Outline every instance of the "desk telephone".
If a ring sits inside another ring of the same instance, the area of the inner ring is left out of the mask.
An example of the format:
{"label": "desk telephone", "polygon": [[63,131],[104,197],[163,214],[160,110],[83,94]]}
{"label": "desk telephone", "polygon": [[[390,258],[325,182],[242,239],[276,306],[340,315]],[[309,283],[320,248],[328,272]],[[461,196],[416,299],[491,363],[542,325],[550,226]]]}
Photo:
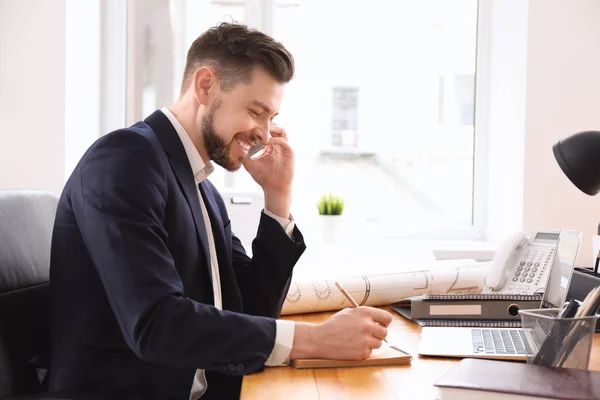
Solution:
{"label": "desk telephone", "polygon": [[486,279],[483,293],[490,294],[515,294],[534,295],[543,293],[555,262],[560,263],[560,260],[556,256],[560,230],[538,230],[529,238],[525,232],[521,231],[514,234],[503,243],[495,254],[491,264],[490,274]]}

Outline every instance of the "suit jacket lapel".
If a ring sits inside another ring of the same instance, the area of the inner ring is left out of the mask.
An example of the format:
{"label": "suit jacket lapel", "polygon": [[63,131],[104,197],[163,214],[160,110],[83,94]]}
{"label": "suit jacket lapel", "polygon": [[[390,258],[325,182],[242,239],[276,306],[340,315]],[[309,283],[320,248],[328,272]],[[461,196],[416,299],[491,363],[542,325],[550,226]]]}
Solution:
{"label": "suit jacket lapel", "polygon": [[210,278],[212,279],[209,248],[205,222],[203,218],[194,177],[184,148],[175,129],[165,115],[160,111],[154,111],[145,121],[153,130],[159,139],[169,157],[169,161],[184,195],[190,207],[194,221],[197,235],[202,247],[205,257],[205,263]]}

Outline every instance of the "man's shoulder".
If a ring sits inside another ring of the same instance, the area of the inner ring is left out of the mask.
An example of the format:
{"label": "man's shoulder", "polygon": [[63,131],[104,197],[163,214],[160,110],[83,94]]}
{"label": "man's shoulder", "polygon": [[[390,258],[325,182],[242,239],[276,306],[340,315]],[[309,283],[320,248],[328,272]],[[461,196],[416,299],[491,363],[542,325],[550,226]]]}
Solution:
{"label": "man's shoulder", "polygon": [[85,163],[93,159],[97,161],[99,157],[106,161],[118,158],[137,157],[151,158],[155,160],[156,154],[160,153],[161,146],[156,136],[150,127],[142,121],[130,127],[115,130],[97,139],[88,149],[82,157],[81,162]]}
{"label": "man's shoulder", "polygon": [[159,143],[154,131],[144,122],[139,122],[129,127],[115,130],[105,135],[98,139],[95,145],[101,147],[123,147],[123,146],[136,148],[139,147],[149,147]]}
{"label": "man's shoulder", "polygon": [[109,133],[96,140],[88,149],[75,168],[69,181],[74,177],[81,176],[93,177],[95,180],[101,177],[107,177],[114,180],[124,179],[133,176],[137,179],[159,175],[164,175],[164,166],[167,161],[163,160],[164,152],[158,140],[150,127],[143,121],[130,127],[116,130]]}

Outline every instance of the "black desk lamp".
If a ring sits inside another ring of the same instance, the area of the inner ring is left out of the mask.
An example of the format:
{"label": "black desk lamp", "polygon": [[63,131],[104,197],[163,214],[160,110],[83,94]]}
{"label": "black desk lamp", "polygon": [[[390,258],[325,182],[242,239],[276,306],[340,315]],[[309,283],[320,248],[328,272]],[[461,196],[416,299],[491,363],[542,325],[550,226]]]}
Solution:
{"label": "black desk lamp", "polygon": [[[553,145],[553,152],[557,162],[564,173],[575,186],[588,195],[594,196],[600,192],[600,131],[584,131],[572,135],[560,140]],[[598,268],[600,260],[600,251],[597,256],[593,273],[589,269],[575,268],[570,283],[567,297],[581,300],[594,288],[600,284],[600,276],[598,276]],[[597,322],[596,331],[600,331],[600,321]],[[600,225],[598,233],[600,236]]]}
{"label": "black desk lamp", "polygon": [[[559,166],[572,183],[583,192],[591,196],[595,196],[600,190],[600,131],[584,131],[572,135],[555,143],[553,147],[553,152]],[[593,275],[597,275],[600,258],[600,251],[597,256]],[[600,224],[598,228],[600,236]]]}
{"label": "black desk lamp", "polygon": [[600,131],[584,131],[560,140],[553,146],[553,151],[556,159],[562,170],[572,183],[582,191],[591,196],[596,195],[600,190]]}

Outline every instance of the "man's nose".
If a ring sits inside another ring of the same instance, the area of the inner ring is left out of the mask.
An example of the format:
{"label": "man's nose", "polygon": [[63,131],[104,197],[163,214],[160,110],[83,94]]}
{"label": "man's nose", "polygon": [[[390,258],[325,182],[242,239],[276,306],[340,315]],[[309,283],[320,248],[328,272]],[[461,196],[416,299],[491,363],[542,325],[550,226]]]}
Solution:
{"label": "man's nose", "polygon": [[260,125],[255,131],[256,133],[259,137],[262,143],[265,144],[269,141],[271,137],[270,130],[271,123],[269,120],[269,122],[261,124]]}

